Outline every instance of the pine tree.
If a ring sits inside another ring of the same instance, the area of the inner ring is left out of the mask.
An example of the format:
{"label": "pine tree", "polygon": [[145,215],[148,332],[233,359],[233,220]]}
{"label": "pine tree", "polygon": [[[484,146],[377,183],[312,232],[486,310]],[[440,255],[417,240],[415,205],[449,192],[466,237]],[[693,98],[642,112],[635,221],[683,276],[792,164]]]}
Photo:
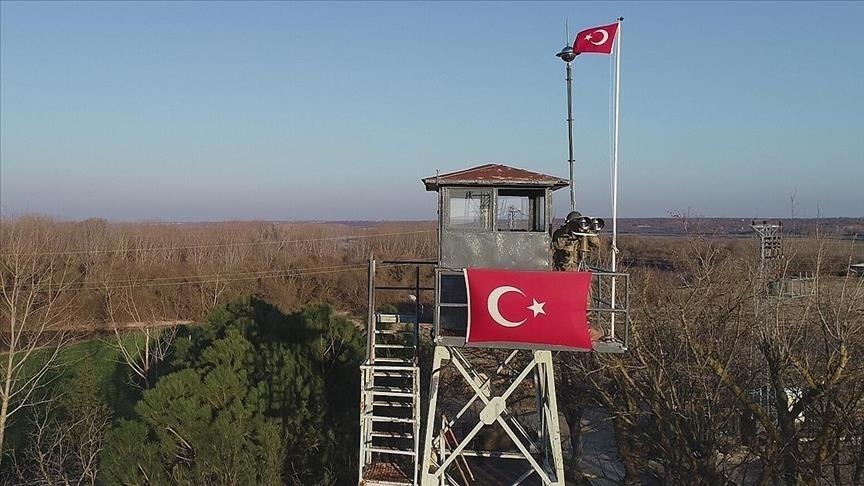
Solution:
{"label": "pine tree", "polygon": [[121,421],[108,435],[103,456],[103,481],[109,484],[131,483],[262,484],[331,484],[344,481],[350,474],[357,437],[357,367],[362,355],[362,335],[350,321],[334,314],[328,306],[313,306],[298,314],[286,315],[259,299],[245,298],[216,311],[205,326],[191,329],[186,336],[179,338],[169,371],[135,404],[135,418]]}

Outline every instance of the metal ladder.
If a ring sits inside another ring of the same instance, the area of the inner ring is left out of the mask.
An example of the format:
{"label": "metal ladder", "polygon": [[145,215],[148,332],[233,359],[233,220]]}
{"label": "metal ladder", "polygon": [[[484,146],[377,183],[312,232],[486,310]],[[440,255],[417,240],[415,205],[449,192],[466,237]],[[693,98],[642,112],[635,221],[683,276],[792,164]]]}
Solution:
{"label": "metal ladder", "polygon": [[395,314],[375,314],[373,340],[373,353],[361,367],[361,404],[360,485],[416,485],[419,444],[420,406],[419,368],[415,362],[414,327],[416,323],[404,316]]}
{"label": "metal ladder", "polygon": [[[375,286],[376,261],[369,259],[369,307],[367,337],[367,360],[361,365],[360,434],[360,444],[358,484],[368,486],[418,485],[418,464],[420,453],[420,379],[418,358],[420,306],[414,315],[375,313],[375,290],[412,290],[419,300],[419,292],[431,290],[419,287],[419,269],[414,287]],[[414,265],[422,262],[405,262]]]}

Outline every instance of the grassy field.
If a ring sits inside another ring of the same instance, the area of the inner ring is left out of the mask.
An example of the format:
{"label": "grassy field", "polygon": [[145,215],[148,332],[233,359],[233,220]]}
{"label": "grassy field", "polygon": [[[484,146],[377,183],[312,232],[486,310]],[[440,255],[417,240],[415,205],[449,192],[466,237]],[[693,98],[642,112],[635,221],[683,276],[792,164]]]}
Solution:
{"label": "grassy field", "polygon": [[[128,416],[140,395],[140,389],[134,385],[127,365],[123,361],[116,342],[111,338],[92,338],[65,345],[55,360],[43,384],[36,392],[38,399],[31,402],[50,401],[49,408],[39,407],[40,414],[47,410],[59,411],[64,414],[66,409],[83,401],[104,405],[113,417]],[[9,425],[7,450],[20,450],[26,447],[29,435],[33,433],[35,421],[43,417],[34,414],[34,408],[25,408],[12,417]],[[42,366],[54,350],[50,348],[44,348],[34,352],[25,364],[25,375]],[[132,348],[143,341],[143,333],[132,331],[123,335],[123,344]]]}

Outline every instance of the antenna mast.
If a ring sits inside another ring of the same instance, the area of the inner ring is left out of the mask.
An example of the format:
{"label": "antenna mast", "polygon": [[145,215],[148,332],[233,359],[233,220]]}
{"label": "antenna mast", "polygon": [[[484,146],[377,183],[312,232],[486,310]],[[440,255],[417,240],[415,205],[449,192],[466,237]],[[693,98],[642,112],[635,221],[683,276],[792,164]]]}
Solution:
{"label": "antenna mast", "polygon": [[[575,189],[574,180],[574,166],[575,164],[573,142],[573,126],[572,103],[572,77],[571,62],[575,59],[576,55],[572,46],[568,44],[556,55],[566,63],[567,102],[568,143],[569,153],[568,163],[569,167],[570,205],[570,210],[574,211],[576,207]],[[565,27],[568,43],[569,41],[569,25],[565,22]]]}

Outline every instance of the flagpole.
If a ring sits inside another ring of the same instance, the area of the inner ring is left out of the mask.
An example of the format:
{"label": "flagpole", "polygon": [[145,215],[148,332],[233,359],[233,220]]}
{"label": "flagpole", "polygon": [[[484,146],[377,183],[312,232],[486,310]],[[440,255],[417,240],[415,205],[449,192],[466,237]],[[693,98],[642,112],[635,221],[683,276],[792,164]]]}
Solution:
{"label": "flagpole", "polygon": [[[618,170],[619,148],[619,130],[620,126],[619,122],[620,104],[620,68],[622,27],[623,17],[617,18],[616,48],[615,87],[615,96],[613,158],[612,193],[612,209],[613,213],[612,224],[611,269],[614,274],[617,270],[617,255],[619,251],[617,244],[617,214],[618,192]],[[613,310],[610,321],[610,336],[615,337],[615,328],[616,312],[614,312],[616,303],[616,278],[613,274],[611,288],[611,306]]]}
{"label": "flagpole", "polygon": [[570,190],[570,210],[575,212],[576,206],[576,197],[574,173],[574,168],[575,164],[573,142],[573,126],[572,103],[572,88],[571,61],[566,62],[566,71],[568,114],[567,123],[568,121],[568,142],[569,156],[568,160],[569,166]]}

